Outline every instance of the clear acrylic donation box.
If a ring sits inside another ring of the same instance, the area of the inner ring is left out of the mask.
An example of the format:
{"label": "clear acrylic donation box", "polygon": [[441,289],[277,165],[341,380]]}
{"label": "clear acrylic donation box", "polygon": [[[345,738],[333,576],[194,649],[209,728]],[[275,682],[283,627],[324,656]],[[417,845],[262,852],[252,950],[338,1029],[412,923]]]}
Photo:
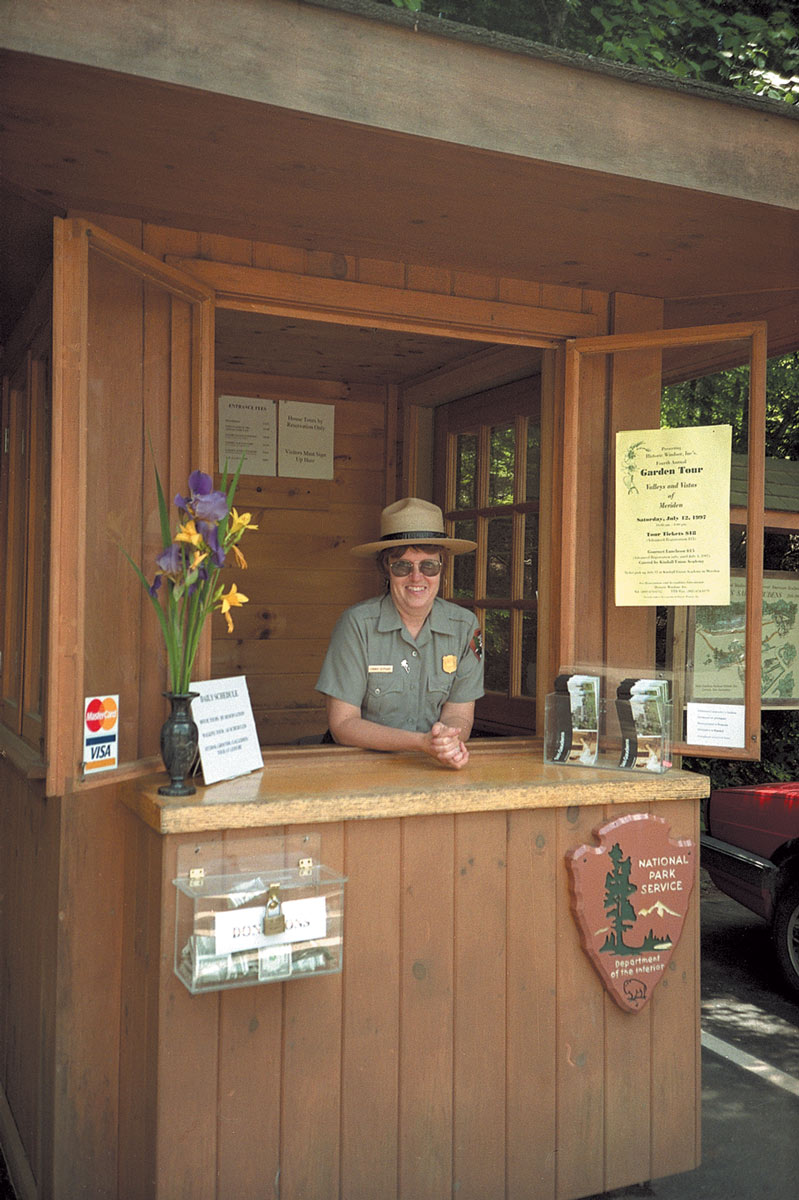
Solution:
{"label": "clear acrylic donation box", "polygon": [[293,838],[264,839],[262,855],[251,854],[246,861],[225,859],[224,852],[202,866],[191,866],[173,882],[176,888],[175,973],[192,994],[340,972],[342,964],[344,877],[318,862],[318,835]]}

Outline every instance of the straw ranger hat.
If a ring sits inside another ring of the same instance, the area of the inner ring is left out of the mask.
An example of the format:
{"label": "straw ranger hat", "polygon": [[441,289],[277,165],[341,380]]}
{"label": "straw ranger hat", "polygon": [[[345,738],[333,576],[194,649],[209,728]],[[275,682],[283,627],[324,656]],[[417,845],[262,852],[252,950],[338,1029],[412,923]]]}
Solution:
{"label": "straw ranger hat", "polygon": [[476,550],[476,542],[450,537],[445,533],[442,511],[439,507],[421,499],[411,497],[402,499],[384,508],[381,515],[381,540],[354,547],[350,553],[365,557],[384,549],[402,548],[403,543],[407,545],[438,545],[455,554]]}

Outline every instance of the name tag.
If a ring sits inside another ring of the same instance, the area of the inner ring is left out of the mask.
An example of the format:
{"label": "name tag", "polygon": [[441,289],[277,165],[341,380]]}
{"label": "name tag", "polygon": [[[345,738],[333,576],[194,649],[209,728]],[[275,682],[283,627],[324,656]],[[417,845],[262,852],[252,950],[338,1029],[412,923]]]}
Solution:
{"label": "name tag", "polygon": [[368,665],[368,673],[373,674],[371,673],[384,674],[393,673],[393,664],[385,664],[383,665]]}

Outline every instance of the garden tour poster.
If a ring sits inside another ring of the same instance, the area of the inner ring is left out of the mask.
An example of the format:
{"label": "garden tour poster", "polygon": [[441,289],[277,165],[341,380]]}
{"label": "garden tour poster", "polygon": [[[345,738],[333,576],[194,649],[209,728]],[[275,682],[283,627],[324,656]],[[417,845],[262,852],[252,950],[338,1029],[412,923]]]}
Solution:
{"label": "garden tour poster", "polygon": [[656,605],[729,605],[730,599],[729,519],[731,451],[731,426],[721,425],[707,427],[622,431],[616,437],[616,512],[615,601],[617,606]]}

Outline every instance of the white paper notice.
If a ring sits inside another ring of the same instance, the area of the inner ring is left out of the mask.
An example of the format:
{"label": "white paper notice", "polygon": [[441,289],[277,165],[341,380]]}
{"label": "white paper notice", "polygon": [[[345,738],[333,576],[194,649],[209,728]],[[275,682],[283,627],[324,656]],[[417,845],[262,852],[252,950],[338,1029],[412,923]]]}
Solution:
{"label": "white paper notice", "polygon": [[655,605],[677,606],[730,604],[729,513],[731,426],[625,431],[617,433],[616,470],[615,602],[618,606]]}
{"label": "white paper notice", "polygon": [[687,723],[686,728],[688,744],[735,748],[745,748],[745,708],[741,705],[732,705],[687,703],[686,708]]}
{"label": "white paper notice", "polygon": [[233,472],[244,454],[242,475],[274,476],[276,472],[277,420],[276,412],[277,402],[273,399],[223,395],[219,397],[219,470]]}
{"label": "white paper notice", "polygon": [[311,403],[296,401],[281,401],[279,407],[278,472],[281,477],[332,479],[334,472],[334,405]]}
{"label": "white paper notice", "polygon": [[285,921],[285,928],[280,934],[264,934],[265,905],[231,911],[223,910],[214,913],[215,951],[217,955],[269,946],[280,945],[323,939],[327,932],[326,909],[326,897],[322,895],[281,902],[281,912]]}
{"label": "white paper notice", "polygon": [[204,782],[208,784],[237,777],[264,767],[245,677],[240,677],[191,683],[189,689],[200,694],[192,703],[192,714],[199,732],[199,750]]}

